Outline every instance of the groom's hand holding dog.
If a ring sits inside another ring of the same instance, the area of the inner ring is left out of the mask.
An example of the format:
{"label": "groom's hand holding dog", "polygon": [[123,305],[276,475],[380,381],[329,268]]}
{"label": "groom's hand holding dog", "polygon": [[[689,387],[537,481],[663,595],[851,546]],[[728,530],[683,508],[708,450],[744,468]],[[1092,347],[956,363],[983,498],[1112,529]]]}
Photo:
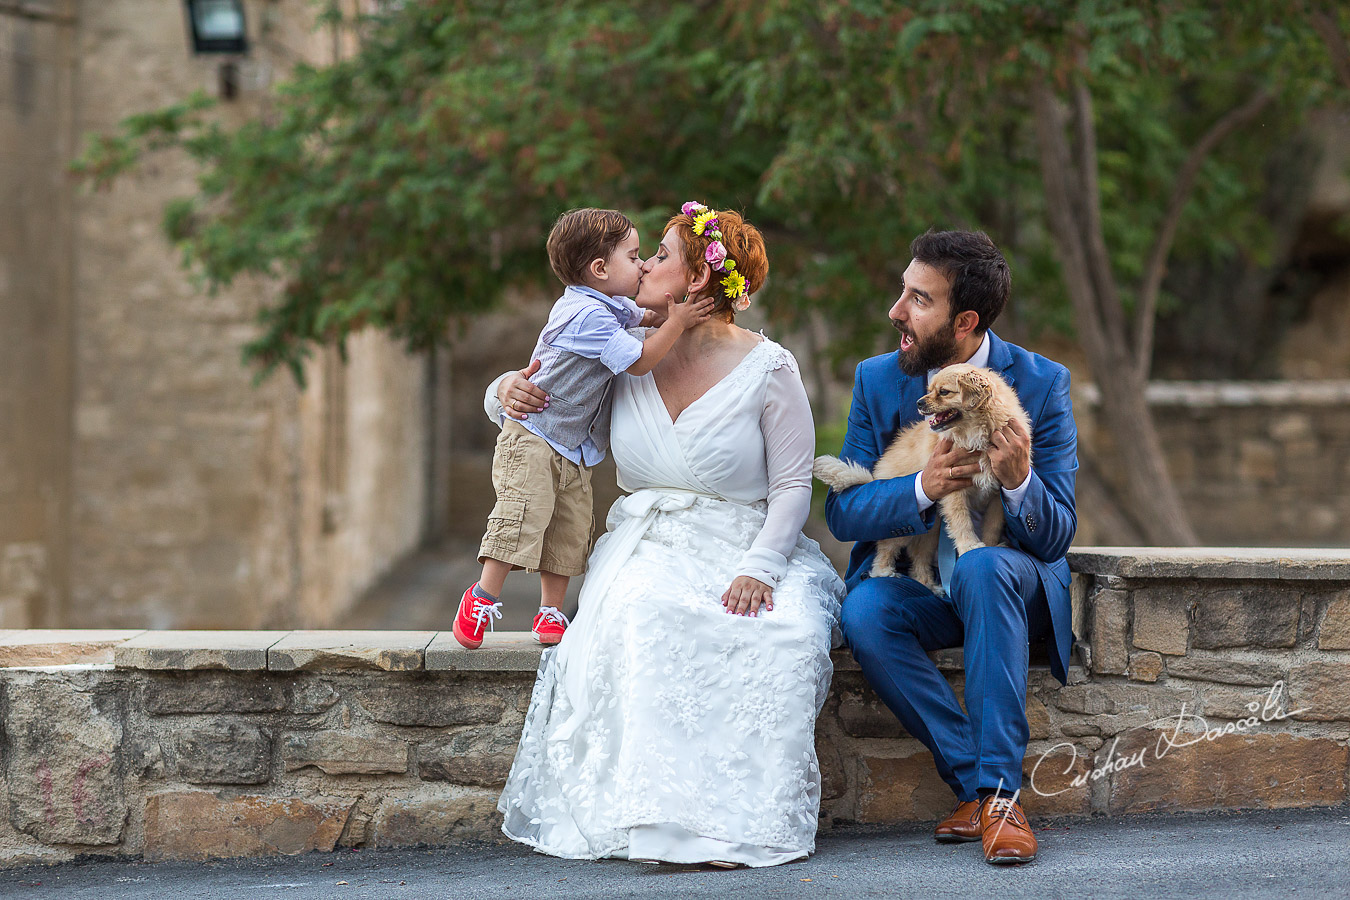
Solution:
{"label": "groom's hand holding dog", "polygon": [[995,476],[1004,488],[1013,489],[1025,482],[1030,472],[1031,464],[1031,436],[1017,419],[1011,419],[1006,425],[992,434],[988,456]]}
{"label": "groom's hand holding dog", "polygon": [[955,447],[950,437],[943,437],[938,443],[921,474],[923,492],[931,500],[936,501],[958,491],[971,487],[974,476],[979,470],[978,459],[981,454]]}

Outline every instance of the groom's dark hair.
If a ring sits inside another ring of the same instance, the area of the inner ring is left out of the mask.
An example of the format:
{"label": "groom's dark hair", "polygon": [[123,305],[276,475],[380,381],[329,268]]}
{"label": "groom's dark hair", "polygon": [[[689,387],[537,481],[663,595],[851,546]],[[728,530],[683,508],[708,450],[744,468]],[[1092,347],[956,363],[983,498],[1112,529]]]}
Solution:
{"label": "groom's dark hair", "polygon": [[1007,262],[992,240],[983,232],[953,231],[929,231],[914,239],[910,247],[911,258],[942,271],[950,284],[949,299],[952,319],[961,311],[975,311],[979,317],[977,332],[981,334],[991,326],[1005,307],[1011,293],[1011,274]]}

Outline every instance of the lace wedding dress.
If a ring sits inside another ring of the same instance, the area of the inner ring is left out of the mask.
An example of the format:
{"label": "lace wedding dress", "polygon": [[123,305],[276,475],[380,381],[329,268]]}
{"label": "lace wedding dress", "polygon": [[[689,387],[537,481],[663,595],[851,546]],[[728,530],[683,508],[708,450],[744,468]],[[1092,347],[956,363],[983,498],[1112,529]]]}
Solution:
{"label": "lace wedding dress", "polygon": [[[809,405],[792,355],[767,339],[754,347],[735,369],[672,421],[651,375],[618,377],[613,410],[611,445],[625,497],[615,504],[589,562],[577,616],[558,647],[544,652],[515,762],[499,803],[506,835],[550,854],[571,858],[621,857],[687,863],[723,860],[761,867],[803,857],[813,850],[821,790],[813,728],[830,682],[843,584],[817,544],[800,534],[809,506],[814,435]],[[739,573],[774,584],[773,610],[753,617],[727,615],[719,599]]]}

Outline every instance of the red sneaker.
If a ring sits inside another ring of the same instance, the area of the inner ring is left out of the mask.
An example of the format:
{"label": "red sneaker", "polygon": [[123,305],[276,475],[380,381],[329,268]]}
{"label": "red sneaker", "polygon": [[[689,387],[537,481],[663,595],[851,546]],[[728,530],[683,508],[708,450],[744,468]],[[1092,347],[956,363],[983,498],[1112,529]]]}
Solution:
{"label": "red sneaker", "polygon": [[542,607],[533,619],[532,633],[537,642],[544,645],[553,645],[559,643],[569,623],[568,618],[558,609],[551,607]]}
{"label": "red sneaker", "polygon": [[491,626],[492,619],[501,619],[501,602],[495,603],[473,596],[473,588],[478,587],[476,583],[466,590],[461,600],[453,626],[453,635],[465,648],[474,649],[482,645],[485,630]]}

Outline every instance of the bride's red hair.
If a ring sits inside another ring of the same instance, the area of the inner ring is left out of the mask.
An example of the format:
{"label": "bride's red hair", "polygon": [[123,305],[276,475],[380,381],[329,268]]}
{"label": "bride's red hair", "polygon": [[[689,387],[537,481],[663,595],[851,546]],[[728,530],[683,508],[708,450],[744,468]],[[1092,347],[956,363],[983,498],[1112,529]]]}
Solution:
{"label": "bride's red hair", "polygon": [[[736,262],[736,270],[746,281],[748,293],[752,295],[760,290],[767,276],[769,265],[762,233],[738,213],[730,210],[717,210],[717,216],[722,239],[729,258]],[[687,273],[692,277],[697,276],[706,264],[706,250],[713,239],[707,235],[696,235],[693,230],[693,220],[689,215],[679,214],[670,219],[663,230],[662,237],[673,229],[677,230],[683,245],[683,263]],[[716,301],[713,311],[714,316],[731,320],[735,314],[731,298],[726,297],[721,281],[724,273],[712,272],[708,286],[702,294],[713,296]]]}

